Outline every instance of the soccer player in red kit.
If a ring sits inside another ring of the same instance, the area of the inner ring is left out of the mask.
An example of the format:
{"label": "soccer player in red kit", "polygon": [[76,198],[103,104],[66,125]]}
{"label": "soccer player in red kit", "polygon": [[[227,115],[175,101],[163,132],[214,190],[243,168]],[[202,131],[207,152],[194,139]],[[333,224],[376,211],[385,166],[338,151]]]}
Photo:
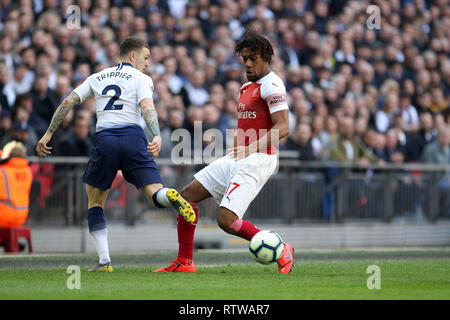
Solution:
{"label": "soccer player in red kit", "polygon": [[[182,190],[181,195],[193,206],[198,219],[198,203],[206,198],[213,197],[219,205],[217,220],[219,226],[226,232],[250,241],[254,235],[260,231],[256,226],[242,218],[247,208],[276,169],[277,159],[275,144],[288,134],[288,109],[286,91],[283,82],[275,73],[270,70],[270,63],[274,52],[271,44],[267,38],[252,31],[248,31],[236,45],[235,51],[242,59],[248,81],[241,88],[237,107],[238,111],[238,123],[233,147],[229,149],[227,155],[216,160],[194,175],[194,180]],[[177,230],[179,246],[178,257],[169,265],[153,272],[197,272],[193,257],[194,234],[197,221],[190,223],[178,218]],[[277,261],[280,273],[290,273],[293,267],[293,255],[294,251],[292,245],[284,242],[284,248],[281,258]]]}

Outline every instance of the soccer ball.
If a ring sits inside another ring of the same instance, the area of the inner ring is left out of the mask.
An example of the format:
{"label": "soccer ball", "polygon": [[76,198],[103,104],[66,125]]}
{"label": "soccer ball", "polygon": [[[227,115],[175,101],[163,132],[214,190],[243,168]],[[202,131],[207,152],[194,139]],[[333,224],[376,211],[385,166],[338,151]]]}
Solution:
{"label": "soccer ball", "polygon": [[258,263],[265,264],[270,264],[276,261],[280,258],[284,248],[283,240],[281,238],[278,234],[271,230],[263,230],[254,235],[250,242],[249,246],[249,250],[251,255]]}

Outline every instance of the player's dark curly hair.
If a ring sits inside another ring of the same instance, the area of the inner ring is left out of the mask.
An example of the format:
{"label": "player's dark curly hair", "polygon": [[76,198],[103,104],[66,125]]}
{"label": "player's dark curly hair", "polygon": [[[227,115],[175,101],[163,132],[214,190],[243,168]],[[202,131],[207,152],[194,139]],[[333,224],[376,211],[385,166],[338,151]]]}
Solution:
{"label": "player's dark curly hair", "polygon": [[256,53],[260,53],[262,59],[270,64],[272,57],[274,54],[273,48],[269,40],[264,36],[259,34],[252,30],[248,30],[236,45],[234,51],[236,54],[240,54],[243,49],[248,49],[252,52]]}

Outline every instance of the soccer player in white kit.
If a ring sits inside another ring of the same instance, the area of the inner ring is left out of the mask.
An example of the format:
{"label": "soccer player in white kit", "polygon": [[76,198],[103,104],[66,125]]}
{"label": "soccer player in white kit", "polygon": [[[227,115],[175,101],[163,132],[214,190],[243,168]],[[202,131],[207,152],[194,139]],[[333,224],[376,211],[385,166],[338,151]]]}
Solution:
{"label": "soccer player in white kit", "polygon": [[[219,205],[217,220],[219,226],[226,232],[240,237],[250,241],[255,234],[261,230],[242,218],[249,205],[257,195],[268,179],[274,172],[277,166],[276,143],[288,134],[289,127],[287,98],[285,87],[282,81],[275,73],[270,70],[270,64],[273,53],[273,49],[268,39],[254,32],[248,31],[235,47],[235,52],[241,56],[249,82],[245,83],[241,88],[237,107],[238,111],[238,125],[234,147],[230,149],[227,155],[218,159],[194,175],[194,180],[181,191],[181,195],[192,204],[198,219],[198,202],[210,197],[214,198]],[[179,249],[177,258],[167,266],[153,272],[196,272],[196,267],[192,259],[193,253],[193,241],[196,223],[190,223],[178,218],[177,230],[178,234]],[[284,248],[281,258],[277,261],[280,273],[288,273],[293,270],[293,246],[284,242]]]}
{"label": "soccer player in white kit", "polygon": [[[154,159],[159,154],[161,147],[161,139],[157,114],[153,102],[153,83],[151,78],[143,72],[148,68],[150,54],[149,47],[145,41],[136,37],[127,37],[120,45],[120,61],[117,65],[103,70],[88,77],[81,85],[74,89],[57,109],[45,134],[38,143],[36,149],[38,156],[48,156],[51,152],[51,147],[47,146],[53,134],[72,107],[81,103],[91,96],[95,97],[97,121],[96,126],[95,144],[82,179],[86,184],[88,200],[88,225],[99,256],[99,263],[88,271],[99,271],[112,272],[113,269],[109,255],[108,240],[108,232],[103,213],[103,209],[109,190],[118,170],[122,171],[124,178],[138,188],[142,188],[148,199],[156,206],[161,208],[173,206],[186,221],[195,222],[195,212],[189,203],[181,197],[176,190],[163,187],[159,171]],[[154,137],[152,142],[148,143],[141,122],[142,116]]]}

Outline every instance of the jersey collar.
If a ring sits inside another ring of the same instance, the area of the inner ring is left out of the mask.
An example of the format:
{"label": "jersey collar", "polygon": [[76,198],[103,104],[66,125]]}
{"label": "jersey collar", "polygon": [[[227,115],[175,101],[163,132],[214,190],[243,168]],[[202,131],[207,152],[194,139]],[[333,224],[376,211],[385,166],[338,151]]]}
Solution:
{"label": "jersey collar", "polygon": [[256,81],[255,81],[256,83],[261,84],[264,78],[265,78],[271,74],[272,72],[273,71],[269,71],[268,73]]}
{"label": "jersey collar", "polygon": [[116,65],[117,69],[117,70],[121,70],[123,66],[130,66],[134,68],[133,65],[127,62],[123,62],[121,63],[120,63]]}

